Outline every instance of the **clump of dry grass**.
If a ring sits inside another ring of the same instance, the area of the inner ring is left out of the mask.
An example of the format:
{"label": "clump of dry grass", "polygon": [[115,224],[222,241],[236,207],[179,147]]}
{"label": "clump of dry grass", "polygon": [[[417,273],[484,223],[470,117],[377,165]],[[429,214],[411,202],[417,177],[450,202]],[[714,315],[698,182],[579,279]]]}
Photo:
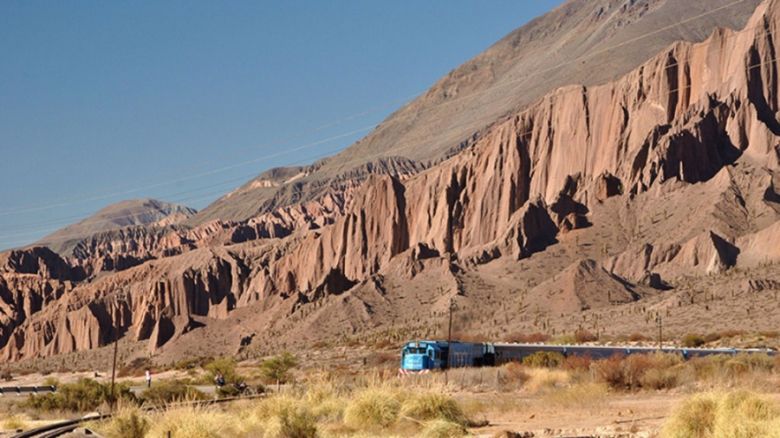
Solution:
{"label": "clump of dry grass", "polygon": [[780,412],[776,406],[760,396],[746,391],[739,392],[698,394],[682,403],[674,412],[662,429],[662,438],[775,438],[780,437]]}
{"label": "clump of dry grass", "polygon": [[467,434],[467,430],[462,424],[442,419],[438,419],[427,422],[424,426],[419,436],[423,438],[453,438],[465,436]]}
{"label": "clump of dry grass", "polygon": [[347,426],[360,430],[368,430],[386,428],[393,424],[398,418],[401,409],[401,405],[397,392],[387,388],[375,387],[377,388],[368,388],[356,393],[348,403],[344,413],[344,421]]}
{"label": "clump of dry grass", "polygon": [[236,436],[234,429],[235,424],[232,416],[214,409],[194,406],[171,408],[154,417],[149,432],[149,436],[166,436],[170,432],[172,436],[179,438],[217,438],[227,436]]}
{"label": "clump of dry grass", "polygon": [[109,420],[93,424],[92,427],[98,430],[104,436],[108,438],[144,438],[150,429],[150,423],[147,415],[140,410],[137,406],[123,403]]}
{"label": "clump of dry grass", "polygon": [[546,394],[543,397],[545,403],[567,409],[582,408],[595,408],[601,406],[607,398],[609,394],[609,388],[604,383],[588,382],[577,383],[567,387],[557,389]]}
{"label": "clump of dry grass", "polygon": [[571,375],[566,371],[557,369],[539,368],[529,368],[527,371],[529,378],[524,387],[528,391],[531,393],[538,393],[549,390],[566,386],[571,381]]}
{"label": "clump of dry grass", "polygon": [[28,428],[27,417],[20,414],[15,414],[9,416],[3,420],[2,424],[2,428],[6,430],[13,431],[22,430]]}
{"label": "clump of dry grass", "polygon": [[444,420],[462,425],[466,425],[468,421],[462,409],[453,398],[444,394],[443,393],[426,393],[416,394],[405,400],[402,404],[401,411],[401,415],[407,417],[420,421],[439,420]]}

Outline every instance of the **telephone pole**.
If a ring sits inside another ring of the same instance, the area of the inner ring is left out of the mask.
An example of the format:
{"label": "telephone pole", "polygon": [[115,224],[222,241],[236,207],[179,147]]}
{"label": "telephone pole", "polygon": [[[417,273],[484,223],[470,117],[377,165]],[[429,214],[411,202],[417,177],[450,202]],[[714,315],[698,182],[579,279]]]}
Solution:
{"label": "telephone pole", "polygon": [[663,329],[663,324],[662,317],[660,313],[658,313],[655,320],[658,328],[658,348],[660,352],[662,350],[663,334],[662,327]]}
{"label": "telephone pole", "polygon": [[[116,314],[112,325],[113,345],[114,343],[111,376],[111,381],[109,402],[110,412],[113,412],[115,404],[115,384],[116,368],[118,352],[119,326],[119,314]],[[118,311],[121,299],[126,295],[122,291],[116,298],[117,305],[116,310]]]}

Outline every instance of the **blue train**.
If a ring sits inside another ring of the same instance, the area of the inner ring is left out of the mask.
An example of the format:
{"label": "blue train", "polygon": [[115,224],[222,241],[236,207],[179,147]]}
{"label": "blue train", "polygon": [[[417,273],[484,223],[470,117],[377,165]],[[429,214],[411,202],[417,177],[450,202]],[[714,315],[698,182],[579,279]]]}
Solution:
{"label": "blue train", "polygon": [[665,353],[678,354],[685,359],[714,355],[733,355],[741,353],[761,353],[774,356],[776,351],[768,349],[744,349],[722,348],[705,349],[701,348],[665,348],[661,350],[651,347],[623,347],[576,345],[523,344],[453,342],[429,340],[407,342],[403,347],[401,354],[401,372],[422,372],[439,369],[461,367],[493,366],[515,361],[521,361],[526,357],[537,352],[556,352],[566,356],[587,356],[594,360],[607,358],[617,355],[626,356],[634,354],[646,354],[661,351]]}

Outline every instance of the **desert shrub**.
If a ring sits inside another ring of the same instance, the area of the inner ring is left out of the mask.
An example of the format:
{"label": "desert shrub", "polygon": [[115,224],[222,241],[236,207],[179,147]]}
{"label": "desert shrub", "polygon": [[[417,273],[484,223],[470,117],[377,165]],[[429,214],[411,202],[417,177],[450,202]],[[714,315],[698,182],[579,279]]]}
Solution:
{"label": "desert shrub", "polygon": [[26,429],[28,426],[26,418],[20,415],[16,414],[17,415],[11,415],[5,418],[2,422],[2,428],[6,430],[14,431]]}
{"label": "desert shrub", "polygon": [[679,385],[679,371],[674,369],[653,368],[646,371],[646,373],[640,377],[640,383],[641,387],[645,388],[658,390],[665,389],[670,389]]}
{"label": "desert shrub", "polygon": [[551,340],[550,343],[560,345],[569,345],[577,343],[577,341],[574,335],[561,335]]}
{"label": "desert shrub", "polygon": [[591,356],[585,356],[571,355],[566,357],[562,365],[562,368],[567,370],[574,371],[584,371],[589,370],[592,362]]}
{"label": "desert shrub", "polygon": [[564,362],[565,358],[560,352],[538,351],[524,358],[523,359],[523,364],[532,367],[555,368],[560,366]]}
{"label": "desert shrub", "polygon": [[593,342],[598,340],[598,336],[585,329],[579,329],[574,332],[574,337],[577,343]]}
{"label": "desert shrub", "polygon": [[423,438],[453,438],[465,436],[467,432],[466,428],[461,424],[441,419],[426,422],[419,436]]}
{"label": "desert shrub", "polygon": [[100,431],[102,435],[111,438],[144,438],[149,431],[150,427],[149,421],[141,411],[136,406],[122,406],[109,420],[103,423],[99,423],[96,427]]}
{"label": "desert shrub", "polygon": [[524,384],[530,377],[523,366],[516,362],[509,362],[501,368],[503,372],[504,379],[504,383],[519,385]]}
{"label": "desert shrub", "polygon": [[290,370],[297,366],[298,360],[293,354],[286,352],[263,361],[260,366],[260,371],[267,381],[269,383],[275,383],[278,385],[282,383],[286,383],[290,377]]}
{"label": "desert shrub", "polygon": [[[23,405],[30,408],[44,411],[61,410],[79,412],[93,410],[102,404],[110,401],[110,384],[102,384],[91,379],[84,378],[74,383],[60,385],[56,393],[29,396]],[[115,398],[120,401],[135,402],[135,398],[127,384],[115,384]]]}
{"label": "desert shrub", "polygon": [[44,379],[42,383],[45,386],[50,386],[59,387],[60,383],[58,379],[54,377],[49,376]]}
{"label": "desert shrub", "polygon": [[353,399],[349,401],[344,413],[344,421],[347,425],[356,429],[362,430],[378,428],[385,428],[392,424],[397,420],[401,407],[400,403],[392,392],[383,388],[369,388],[354,395]]}
{"label": "desert shrub", "polygon": [[401,415],[422,421],[438,419],[444,420],[462,425],[466,425],[468,422],[461,408],[453,398],[444,394],[430,392],[428,393],[417,394],[407,399],[402,403],[401,410]]}
{"label": "desert shrub", "polygon": [[13,376],[10,370],[8,369],[3,369],[0,373],[0,378],[4,381],[9,381],[13,380]]}
{"label": "desert shrub", "polygon": [[191,370],[200,367],[202,368],[214,361],[214,357],[197,357],[193,358],[189,358],[180,360],[176,362],[173,366],[174,369],[179,370]]}
{"label": "desert shrub", "polygon": [[221,373],[225,379],[226,383],[231,383],[242,382],[243,378],[236,372],[236,363],[234,359],[229,357],[222,357],[214,360],[205,365],[204,368],[207,372],[206,377],[208,383],[213,383],[215,376],[219,373]]}
{"label": "desert shrub", "polygon": [[154,405],[160,405],[187,400],[203,400],[208,399],[206,395],[195,388],[178,381],[161,381],[144,390],[140,398],[146,403]]}
{"label": "desert shrub", "polygon": [[623,370],[623,357],[619,356],[614,356],[603,360],[594,361],[592,365],[592,369],[596,378],[613,388],[624,389],[626,386],[625,376]]}
{"label": "desert shrub", "polygon": [[687,334],[682,338],[681,342],[682,346],[688,348],[692,348],[699,347],[705,344],[704,338],[698,335],[694,334]]}

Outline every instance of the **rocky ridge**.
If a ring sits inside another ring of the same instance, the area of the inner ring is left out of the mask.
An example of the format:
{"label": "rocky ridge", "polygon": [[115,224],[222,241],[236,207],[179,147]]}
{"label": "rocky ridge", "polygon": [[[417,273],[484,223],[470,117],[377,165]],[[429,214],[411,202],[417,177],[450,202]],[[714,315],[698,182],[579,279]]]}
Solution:
{"label": "rocky ridge", "polygon": [[[63,274],[73,265],[38,248],[7,258],[0,285],[1,309],[11,328],[0,334],[1,357],[8,360],[88,350],[111,341],[115,325],[128,340],[147,341],[155,352],[231,321],[253,311],[250,325],[259,338],[309,338],[361,327],[380,327],[396,316],[409,286],[434,282],[447,287],[437,292],[423,289],[413,298],[437,310],[451,298],[469,302],[481,293],[473,276],[501,266],[521,266],[564,246],[570,235],[585,239],[605,231],[614,234],[608,249],[562,267],[560,277],[538,282],[525,295],[539,312],[570,313],[622,305],[655,296],[686,275],[704,275],[780,262],[777,174],[780,169],[776,46],[780,4],[775,0],[762,3],[743,31],[718,30],[702,43],[676,43],[621,78],[599,86],[566,86],[499,120],[461,152],[424,170],[416,169],[404,178],[376,174],[339,196],[274,211],[243,222],[214,222],[191,229],[130,237],[140,248],[123,247],[126,236],[109,235],[77,249],[88,282]],[[749,285],[751,290],[775,284],[769,279]],[[490,296],[472,306],[490,310]],[[45,254],[46,265],[35,265],[36,254]],[[663,206],[691,213],[678,216],[665,210]],[[25,284],[10,282],[25,275]]]}

